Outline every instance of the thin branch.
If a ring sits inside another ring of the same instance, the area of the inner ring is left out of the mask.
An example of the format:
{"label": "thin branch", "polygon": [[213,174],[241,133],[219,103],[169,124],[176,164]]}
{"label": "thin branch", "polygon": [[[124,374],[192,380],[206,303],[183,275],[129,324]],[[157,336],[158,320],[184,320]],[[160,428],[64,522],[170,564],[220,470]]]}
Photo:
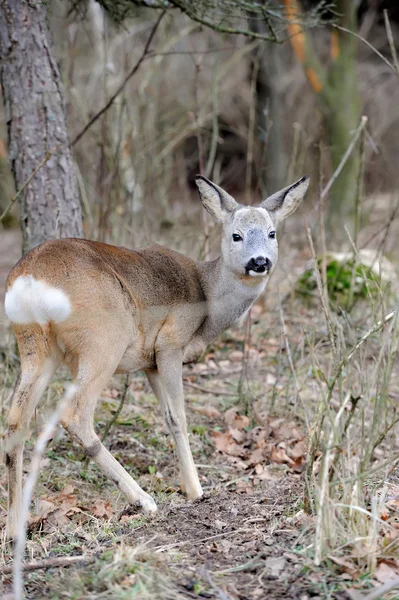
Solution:
{"label": "thin branch", "polygon": [[319,199],[323,199],[327,194],[337,178],[340,174],[343,169],[353,150],[355,146],[360,135],[367,124],[368,120],[367,116],[362,116],[360,123],[356,130],[348,147],[337,168],[328,182],[322,191]]}
{"label": "thin branch", "polygon": [[37,441],[31,463],[31,469],[26,481],[23,493],[21,514],[19,519],[18,526],[13,569],[13,587],[15,600],[22,600],[24,596],[23,589],[23,580],[22,576],[23,566],[23,559],[26,542],[26,526],[28,519],[30,506],[33,493],[39,473],[41,461],[45,451],[48,442],[53,433],[56,426],[59,421],[66,406],[70,401],[76,390],[76,386],[70,385],[51,416],[42,433]]}
{"label": "thin branch", "polygon": [[[81,555],[83,556],[66,556],[43,560],[32,563],[22,563],[22,571],[24,572],[61,567],[82,563],[86,564],[90,564],[95,561],[95,557]],[[8,565],[0,568],[0,575],[6,575],[13,573],[13,565]]]}
{"label": "thin branch", "polygon": [[377,600],[381,598],[386,593],[398,587],[399,587],[399,577],[394,579],[389,580],[369,593],[364,595],[354,590],[346,590],[352,600]]}
{"label": "thin branch", "polygon": [[383,14],[384,14],[384,18],[386,30],[392,56],[394,66],[397,77],[399,78],[399,65],[398,60],[397,53],[390,23],[387,9],[384,9]]}
{"label": "thin branch", "polygon": [[225,396],[238,397],[239,394],[237,393],[226,391],[221,391],[208,389],[205,387],[195,384],[184,381],[183,380],[183,385],[190,388],[206,393],[214,395]]}
{"label": "thin branch", "polygon": [[163,11],[158,18],[152,29],[139,60],[137,62],[105,105],[95,114],[81,131],[74,139],[71,145],[74,146],[85,134],[92,126],[112,105],[121,92],[123,91],[129,81],[137,72],[145,58],[149,53],[149,49],[158,28],[166,12],[167,11]]}
{"label": "thin branch", "polygon": [[53,149],[49,151],[45,157],[35,170],[33,171],[31,175],[17,192],[3,212],[0,216],[0,224],[8,213],[14,204],[19,198],[24,191],[41,168],[44,166],[59,147],[58,143]]}
{"label": "thin branch", "polygon": [[332,24],[332,27],[339,30],[354,36],[361,41],[368,47],[376,54],[377,54],[382,61],[396,74],[396,69],[375,47],[362,36],[355,32],[351,30],[336,24]]}
{"label": "thin branch", "polygon": [[[171,4],[178,8],[191,19],[219,33],[232,34],[238,34],[255,39],[269,41],[273,41],[277,43],[282,43],[283,40],[276,40],[275,35],[269,35],[256,32],[245,29],[233,27],[229,27],[221,24],[217,24],[195,12],[195,10],[190,9],[189,6],[179,0],[171,0]],[[195,6],[195,1],[191,4]]]}
{"label": "thin branch", "polygon": [[119,405],[117,409],[112,417],[106,424],[103,432],[101,438],[102,444],[104,441],[108,435],[111,428],[117,420],[121,412],[129,389],[130,376],[129,372],[126,376],[124,388]]}

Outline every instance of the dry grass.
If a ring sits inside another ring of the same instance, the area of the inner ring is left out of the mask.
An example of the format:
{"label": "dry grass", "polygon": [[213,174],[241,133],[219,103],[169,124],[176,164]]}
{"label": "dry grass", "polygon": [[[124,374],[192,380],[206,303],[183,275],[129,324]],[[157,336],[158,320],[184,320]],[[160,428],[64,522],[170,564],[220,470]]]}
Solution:
{"label": "dry grass", "polygon": [[[27,562],[82,554],[94,559],[94,563],[34,571],[24,576],[30,598],[57,598],[60,590],[65,598],[219,598],[223,592],[227,598],[259,597],[286,598],[313,595],[329,598],[347,598],[347,589],[368,589],[381,578],[381,565],[394,565],[398,550],[397,507],[399,439],[395,423],[398,387],[397,318],[380,327],[377,323],[395,304],[387,292],[382,291],[357,301],[351,314],[337,314],[327,305],[328,325],[317,295],[306,298],[293,293],[269,311],[256,307],[250,327],[225,333],[209,350],[203,363],[185,369],[185,381],[198,387],[185,387],[193,450],[207,496],[203,503],[189,504],[178,494],[176,466],[170,459],[173,448],[163,426],[156,403],[141,374],[133,376],[126,402],[106,441],[111,451],[157,499],[161,511],[154,521],[125,510],[124,500],[92,465],[85,466],[79,450],[63,435],[56,437],[48,449],[37,492],[42,513],[32,521],[26,554]],[[268,436],[277,453],[266,455],[253,468],[241,464],[227,452],[215,452],[215,431],[219,436],[229,429],[222,415],[233,407],[250,418],[249,432],[268,415],[280,418],[287,429],[293,418],[302,434],[310,436],[311,449],[301,474],[286,461],[279,462],[282,450],[289,453],[289,435],[281,440]],[[117,379],[103,395],[95,420],[101,432],[117,408],[125,385]],[[18,366],[11,352],[2,367],[4,416]],[[54,382],[38,417],[38,429],[62,391],[61,380]],[[10,549],[3,544],[3,562],[10,562]],[[351,355],[351,350],[365,333],[367,338]],[[0,482],[5,486],[5,471],[1,471]],[[220,412],[209,412],[209,404]],[[375,333],[368,333],[377,322]]]}
{"label": "dry grass", "polygon": [[[399,387],[397,314],[383,325],[378,324],[397,307],[397,298],[380,283],[373,282],[367,269],[360,271],[367,293],[347,312],[348,303],[330,302],[326,296],[326,272],[322,259],[318,287],[305,296],[297,294],[297,278],[309,259],[315,263],[302,222],[308,206],[286,227],[279,268],[263,301],[254,309],[250,326],[227,332],[210,347],[202,364],[184,369],[192,447],[206,493],[204,502],[190,505],[179,493],[172,446],[147,383],[139,373],[132,377],[126,401],[107,437],[107,446],[159,503],[160,511],[153,521],[126,508],[123,499],[61,431],[49,445],[36,492],[39,514],[32,518],[25,556],[26,562],[83,554],[93,562],[26,573],[26,594],[32,598],[86,598],[139,599],[212,598],[240,600],[244,598],[348,598],[351,590],[367,591],[398,570],[399,443],[397,421]],[[258,148],[249,174],[247,163],[253,137],[253,97],[247,63],[257,44],[217,37],[179,16],[163,19],[149,57],[109,111],[75,146],[85,210],[86,236],[132,247],[158,241],[196,257],[217,253],[217,229],[204,222],[205,235],[199,233],[200,206],[192,200],[189,179],[199,163],[239,198],[244,198],[244,183],[252,183],[254,200],[260,195]],[[72,139],[113,93],[140,56],[152,25],[152,12],[145,12],[124,30],[104,22],[92,2],[85,21],[71,15],[65,28],[64,4],[52,18],[64,80]],[[369,125],[366,140],[366,188],[374,191],[362,208],[369,222],[360,232],[358,244],[390,256],[397,271],[397,196],[378,193],[396,186],[397,115],[390,110],[399,92],[394,76],[361,49],[360,78]],[[281,87],[286,118],[283,130],[291,179],[308,169],[315,174],[320,118],[300,72],[286,49],[282,49]],[[18,359],[11,339],[3,344],[0,364],[1,392],[1,433],[4,437],[6,414],[18,371]],[[302,471],[285,458],[293,450],[289,436],[278,438],[267,418],[276,417],[292,433],[292,422],[310,443]],[[239,457],[215,449],[215,440],[232,434],[225,414],[234,407],[250,421],[243,434],[234,440]],[[118,407],[123,385],[115,379],[101,397],[95,425],[102,433]],[[35,429],[40,430],[63,391],[63,374],[53,383],[37,415]],[[318,257],[326,255],[316,210],[308,214]],[[251,465],[256,427],[265,433],[267,452]],[[1,517],[6,511],[6,470],[0,467]],[[3,542],[1,564],[11,564],[11,548]],[[373,40],[380,50],[385,42],[376,28]],[[318,42],[322,55],[326,43],[321,33]],[[4,592],[10,591],[10,577],[4,579]],[[28,459],[32,454],[32,441],[26,445]],[[397,598],[393,590],[385,597]]]}

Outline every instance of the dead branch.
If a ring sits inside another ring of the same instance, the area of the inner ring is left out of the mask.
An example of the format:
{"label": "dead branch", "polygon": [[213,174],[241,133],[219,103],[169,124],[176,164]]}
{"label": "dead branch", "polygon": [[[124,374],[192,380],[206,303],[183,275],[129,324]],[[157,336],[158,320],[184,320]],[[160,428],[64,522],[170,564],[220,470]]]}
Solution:
{"label": "dead branch", "polygon": [[71,144],[72,147],[79,141],[92,126],[112,105],[121,92],[123,91],[128,82],[136,73],[144,60],[149,53],[149,48],[152,42],[156,32],[166,12],[167,11],[163,11],[158,18],[150,33],[140,58],[128,74],[108,101],[90,120],[81,131],[74,139]]}
{"label": "dead branch", "polygon": [[[66,556],[43,560],[32,563],[22,563],[22,571],[25,572],[43,569],[57,568],[82,563],[87,564],[91,564],[95,561],[95,557],[81,555],[83,556]],[[7,575],[13,573],[13,565],[8,565],[0,568],[0,575]]]}
{"label": "dead branch", "polygon": [[206,393],[214,395],[225,396],[237,397],[238,393],[231,392],[225,391],[211,390],[201,386],[197,384],[190,383],[185,381],[183,381],[183,385],[190,388]]}

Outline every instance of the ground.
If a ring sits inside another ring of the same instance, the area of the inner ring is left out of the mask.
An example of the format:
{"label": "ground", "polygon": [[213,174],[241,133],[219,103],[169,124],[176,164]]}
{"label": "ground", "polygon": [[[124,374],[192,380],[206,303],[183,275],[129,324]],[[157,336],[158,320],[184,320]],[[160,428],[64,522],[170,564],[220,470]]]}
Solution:
{"label": "ground", "polygon": [[[340,480],[341,496],[334,499],[331,538],[323,537],[322,562],[317,565],[318,513],[307,508],[311,494],[306,486],[307,444],[325,388],[323,377],[331,377],[328,329],[320,306],[283,289],[282,302],[266,309],[266,303],[257,304],[246,324],[226,333],[210,347],[200,364],[185,367],[184,378],[191,444],[205,494],[202,500],[191,503],[180,493],[175,453],[155,400],[143,375],[115,378],[101,396],[96,416],[96,426],[101,437],[116,415],[104,441],[113,454],[157,501],[159,511],[151,518],[128,506],[123,498],[61,430],[52,438],[43,461],[30,522],[25,561],[30,564],[45,563],[25,574],[26,596],[33,599],[51,598],[168,599],[204,598],[224,600],[264,599],[355,598],[356,592],[368,590],[398,575],[397,550],[399,491],[396,461],[399,445],[393,426],[373,449],[362,501],[368,516],[358,527],[372,523],[372,498],[383,498],[377,509],[378,522],[374,538],[368,530],[362,532],[363,546],[356,545],[351,538],[343,545],[339,543],[343,521],[338,513],[356,449],[347,438],[340,454],[329,457],[348,470]],[[11,342],[3,338],[7,350],[2,367],[2,431],[4,435],[6,410],[18,370],[18,361]],[[59,374],[38,412],[33,429],[38,431],[63,391],[64,373]],[[0,565],[3,575],[1,592],[11,598],[11,546],[3,541]],[[0,242],[8,248],[0,266],[0,279],[4,277],[17,255],[18,237],[7,234]],[[353,338],[347,340],[348,347],[369,328],[369,314],[363,307],[352,320]],[[344,430],[352,431],[355,446],[360,446],[353,427],[356,385],[360,380],[359,398],[366,396],[365,384],[359,375],[351,387],[353,399]],[[372,364],[382,341],[373,338],[354,369]],[[6,508],[6,474],[3,466],[0,470],[1,501],[0,516],[4,523]],[[392,403],[397,402],[398,376],[396,361],[389,392]],[[322,476],[323,451],[316,451],[314,477]],[[289,273],[309,258],[297,251]],[[366,430],[374,415],[370,407],[360,417]],[[333,420],[337,420],[340,395],[331,398]],[[27,470],[36,434],[27,445]],[[388,459],[389,468],[381,473],[379,465]],[[71,557],[77,557],[75,564],[66,564]],[[387,598],[399,598],[392,590]],[[374,386],[371,374],[366,385]],[[349,366],[343,385],[351,374]],[[372,552],[365,546],[373,541]]]}

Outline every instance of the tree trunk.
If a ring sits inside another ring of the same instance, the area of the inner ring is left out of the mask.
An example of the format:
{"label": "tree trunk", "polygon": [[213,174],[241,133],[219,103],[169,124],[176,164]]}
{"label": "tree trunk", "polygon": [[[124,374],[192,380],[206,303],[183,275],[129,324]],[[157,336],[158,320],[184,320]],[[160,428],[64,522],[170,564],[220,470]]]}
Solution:
{"label": "tree trunk", "polygon": [[[281,46],[277,43],[264,41],[261,47],[261,56],[256,49],[254,58],[259,57],[260,62],[256,82],[256,134],[258,139],[260,160],[259,169],[259,180],[262,196],[265,197],[286,185],[287,163],[283,140],[282,97],[279,87],[281,76]],[[250,26],[253,31],[263,34],[267,33],[266,25],[262,20],[249,19]],[[267,6],[278,10],[279,2],[274,1]]]}
{"label": "tree trunk", "polygon": [[0,78],[2,86],[8,133],[10,159],[17,189],[21,188],[48,154],[56,147],[55,151],[30,182],[20,199],[21,223],[23,234],[23,253],[47,239],[63,237],[82,237],[82,215],[75,169],[68,138],[62,86],[59,72],[50,43],[47,23],[46,2],[23,0],[0,0]]}
{"label": "tree trunk", "polygon": [[[360,107],[356,63],[357,40],[354,36],[338,31],[335,39],[336,53],[327,76],[327,102],[324,108],[326,130],[331,159],[332,171],[336,170],[352,140],[353,134],[360,121]],[[359,167],[359,155],[358,148],[354,148],[342,171],[331,188],[328,211],[329,228],[334,232],[334,236],[343,240],[349,242],[343,228],[345,223],[353,235],[356,185]],[[351,0],[338,0],[337,8],[341,15],[341,25],[352,31],[357,31],[356,3]]]}
{"label": "tree trunk", "polygon": [[267,196],[286,185],[286,172],[287,164],[283,141],[282,128],[282,99],[279,87],[281,69],[279,53],[282,47],[273,42],[264,42],[260,66],[257,79],[257,132],[260,139],[262,151],[266,147],[266,151],[261,153],[263,160],[260,172],[260,176],[263,196]]}

